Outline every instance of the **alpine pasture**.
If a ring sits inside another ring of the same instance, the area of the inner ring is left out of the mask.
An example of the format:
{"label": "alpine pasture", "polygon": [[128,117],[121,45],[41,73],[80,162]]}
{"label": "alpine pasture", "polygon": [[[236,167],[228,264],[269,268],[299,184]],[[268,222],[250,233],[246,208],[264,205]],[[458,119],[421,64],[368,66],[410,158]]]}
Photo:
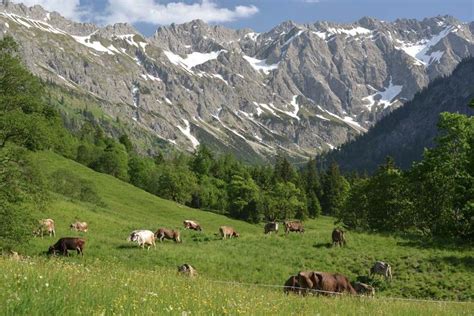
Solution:
{"label": "alpine pasture", "polygon": [[[0,261],[0,312],[8,315],[21,314],[99,314],[168,313],[181,315],[196,314],[302,314],[353,314],[450,315],[471,314],[474,309],[474,253],[472,248],[449,246],[422,245],[417,239],[347,232],[347,247],[331,247],[331,231],[335,227],[333,218],[325,217],[305,221],[305,233],[285,235],[281,226],[278,234],[264,235],[263,224],[254,225],[212,213],[191,209],[157,197],[105,174],[101,174],[50,152],[40,152],[32,154],[48,176],[59,170],[68,170],[79,177],[93,182],[103,203],[99,205],[81,202],[53,193],[48,206],[34,215],[38,218],[53,218],[56,224],[56,237],[35,238],[28,244],[15,250],[26,258],[16,262],[3,255]],[[289,276],[302,270],[313,270],[343,273],[352,281],[359,280],[371,282],[376,288],[376,298],[306,296],[284,295],[281,287]],[[180,229],[183,242],[178,244],[171,241],[157,242],[156,248],[144,250],[126,240],[130,232],[136,229],[148,229],[155,231],[161,227]],[[44,252],[61,237],[78,236],[87,239],[83,257],[73,254],[68,257],[47,257]],[[390,262],[394,276],[391,282],[377,276],[372,280],[366,278],[371,265],[377,260]],[[198,270],[199,276],[194,279],[178,276],[175,269],[183,263],[189,263]],[[223,240],[217,234],[221,225],[233,226],[242,237]],[[184,230],[182,222],[186,219],[197,220],[202,226],[203,232]],[[85,233],[71,231],[68,226],[77,220],[89,223],[89,231]]]}

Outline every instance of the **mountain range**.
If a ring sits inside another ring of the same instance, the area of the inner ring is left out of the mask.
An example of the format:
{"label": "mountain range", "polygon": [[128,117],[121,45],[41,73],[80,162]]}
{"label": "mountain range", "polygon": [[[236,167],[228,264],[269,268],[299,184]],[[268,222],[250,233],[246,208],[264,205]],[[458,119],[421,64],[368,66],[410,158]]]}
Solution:
{"label": "mountain range", "polygon": [[142,134],[159,138],[162,144],[191,152],[201,143],[221,152],[232,152],[242,159],[250,161],[267,160],[280,151],[298,161],[331,149],[357,138],[389,113],[413,98],[415,94],[437,78],[450,74],[463,58],[474,55],[474,22],[466,23],[449,16],[440,16],[421,20],[403,19],[387,22],[365,17],[351,24],[320,22],[312,24],[297,24],[289,20],[264,33],[257,33],[249,29],[234,30],[217,25],[210,25],[198,20],[183,24],[159,27],[153,36],[146,38],[128,24],[116,24],[103,27],[71,21],[54,12],[48,12],[39,6],[27,7],[21,4],[3,3],[0,7],[0,33],[12,35],[20,45],[22,57],[30,70],[46,81],[53,82],[77,94],[94,98],[104,114],[142,132],[131,137],[138,143]]}
{"label": "mountain range", "polygon": [[474,115],[474,110],[468,106],[474,98],[474,58],[472,57],[464,60],[458,65],[451,75],[439,78],[431,82],[428,87],[417,93],[413,99],[383,118],[365,134],[360,136],[355,140],[344,144],[340,147],[322,156],[319,160],[328,164],[333,161],[337,162],[344,171],[365,171],[372,172],[383,163],[387,156],[393,157],[397,165],[405,169],[411,168],[412,162],[421,160],[425,148],[430,148],[434,146],[436,137],[439,133],[437,123],[442,112],[460,113],[470,116]]}

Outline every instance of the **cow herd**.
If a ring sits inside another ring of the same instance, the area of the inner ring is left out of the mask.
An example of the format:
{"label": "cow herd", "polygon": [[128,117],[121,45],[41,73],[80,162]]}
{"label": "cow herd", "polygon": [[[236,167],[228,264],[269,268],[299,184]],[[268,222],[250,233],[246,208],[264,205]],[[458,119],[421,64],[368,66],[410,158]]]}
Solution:
{"label": "cow herd", "polygon": [[[331,273],[316,271],[301,271],[297,275],[293,275],[285,282],[283,287],[285,293],[294,293],[304,295],[311,293],[324,294],[340,294],[345,293],[371,296],[375,295],[375,290],[372,286],[359,282],[350,282],[346,276],[338,273]],[[135,230],[131,232],[126,241],[137,243],[139,247],[149,249],[156,246],[156,239],[163,243],[163,239],[172,240],[176,243],[182,243],[180,231],[175,229],[160,228],[154,233],[150,230]],[[79,237],[62,237],[55,244],[49,247],[47,253],[51,255],[59,254],[67,256],[69,250],[75,251],[82,256],[86,240]],[[46,234],[51,237],[56,235],[55,228],[55,222],[51,219],[43,219],[39,221],[38,228],[34,231],[34,235],[43,237]],[[376,261],[370,269],[369,277],[379,274],[388,279],[392,280],[392,272],[390,264],[382,261]],[[332,232],[331,236],[332,240],[332,246],[346,246],[345,232],[339,228],[335,228]],[[285,221],[283,224],[286,235],[292,232],[304,233],[303,223],[299,221]],[[220,226],[218,235],[223,239],[241,236],[235,229],[229,226]],[[178,267],[178,273],[192,277],[197,275],[197,270],[188,264],[184,264]],[[275,221],[270,221],[264,227],[264,234],[278,233],[279,227],[279,223]],[[185,220],[183,223],[184,228],[189,230],[202,231],[201,225],[197,222],[193,220]],[[71,230],[86,232],[88,231],[88,223],[77,221],[69,225]]]}
{"label": "cow herd", "polygon": [[[283,287],[285,293],[293,293],[305,295],[309,293],[318,294],[340,294],[344,293],[374,296],[375,290],[373,286],[360,282],[350,282],[346,276],[338,273],[331,273],[315,271],[300,271],[297,275],[293,275],[288,278]],[[379,274],[383,276],[387,279],[392,279],[391,266],[387,263],[380,261],[376,261],[370,269],[369,277]],[[332,232],[331,236],[332,240],[332,246],[346,246],[345,232],[339,228],[335,228]],[[303,224],[299,221],[285,221],[283,224],[285,230],[285,234],[289,234],[289,232],[295,232],[304,233],[304,229]],[[264,234],[278,233],[279,224],[275,221],[270,221],[264,227]]]}

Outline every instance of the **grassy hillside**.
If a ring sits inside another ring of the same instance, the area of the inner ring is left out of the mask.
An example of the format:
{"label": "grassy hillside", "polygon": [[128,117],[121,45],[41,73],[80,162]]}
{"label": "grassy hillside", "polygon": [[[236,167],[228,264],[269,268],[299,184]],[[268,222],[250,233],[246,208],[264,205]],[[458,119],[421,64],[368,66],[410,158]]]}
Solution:
{"label": "grassy hillside", "polygon": [[[180,305],[184,310],[224,312],[223,308],[235,312],[239,308],[248,313],[270,313],[275,303],[280,312],[292,310],[301,312],[334,311],[340,300],[324,298],[288,298],[282,295],[280,289],[226,285],[211,281],[236,281],[248,283],[282,285],[289,275],[307,269],[344,273],[352,280],[367,275],[370,264],[377,260],[384,260],[392,265],[394,277],[392,283],[376,279],[377,297],[401,297],[448,300],[472,300],[474,296],[474,249],[433,247],[423,248],[416,240],[348,232],[348,246],[342,249],[328,247],[334,219],[325,217],[305,222],[306,234],[264,236],[262,225],[252,225],[212,213],[195,210],[161,199],[107,175],[97,173],[74,162],[48,152],[33,154],[48,175],[62,168],[69,170],[81,178],[93,181],[106,206],[101,207],[68,199],[56,194],[47,209],[34,214],[39,218],[53,218],[56,222],[57,238],[37,238],[18,252],[33,257],[23,264],[1,259],[0,266],[4,278],[0,284],[0,301],[9,301],[2,307],[7,314],[24,313],[35,307],[44,312],[67,313],[75,311],[99,313],[103,310],[128,313],[143,307],[147,312],[161,311],[166,307]],[[373,300],[345,299],[344,308],[340,313],[367,312],[372,314],[390,311],[402,314],[440,314],[468,312],[474,310],[474,304],[458,304],[414,303]],[[184,243],[178,244],[168,241],[149,251],[138,249],[136,245],[126,241],[129,232],[135,229],[150,229],[154,231],[160,227],[181,228]],[[43,252],[60,236],[84,236],[87,240],[84,258],[78,257],[47,259]],[[185,262],[194,265],[200,273],[199,279],[194,281],[176,278],[175,267]],[[224,241],[215,236],[220,225],[231,225],[241,233],[242,238]],[[67,226],[76,219],[89,222],[90,229],[88,233],[71,232]],[[202,224],[204,232],[185,231],[182,227],[183,219],[195,219]],[[87,298],[87,306],[74,310],[68,297],[83,297]],[[61,306],[66,300],[71,306]],[[46,279],[49,286],[44,290]]]}

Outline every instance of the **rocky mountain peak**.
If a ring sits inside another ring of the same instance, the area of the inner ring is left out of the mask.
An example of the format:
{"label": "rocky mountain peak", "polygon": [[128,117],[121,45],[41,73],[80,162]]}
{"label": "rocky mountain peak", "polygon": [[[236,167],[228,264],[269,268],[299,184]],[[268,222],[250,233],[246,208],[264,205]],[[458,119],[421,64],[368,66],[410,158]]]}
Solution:
{"label": "rocky mountain peak", "polygon": [[98,32],[99,35],[105,38],[111,39],[114,37],[126,35],[137,35],[141,36],[141,34],[131,25],[127,23],[117,23],[112,25],[108,25],[100,29]]}

